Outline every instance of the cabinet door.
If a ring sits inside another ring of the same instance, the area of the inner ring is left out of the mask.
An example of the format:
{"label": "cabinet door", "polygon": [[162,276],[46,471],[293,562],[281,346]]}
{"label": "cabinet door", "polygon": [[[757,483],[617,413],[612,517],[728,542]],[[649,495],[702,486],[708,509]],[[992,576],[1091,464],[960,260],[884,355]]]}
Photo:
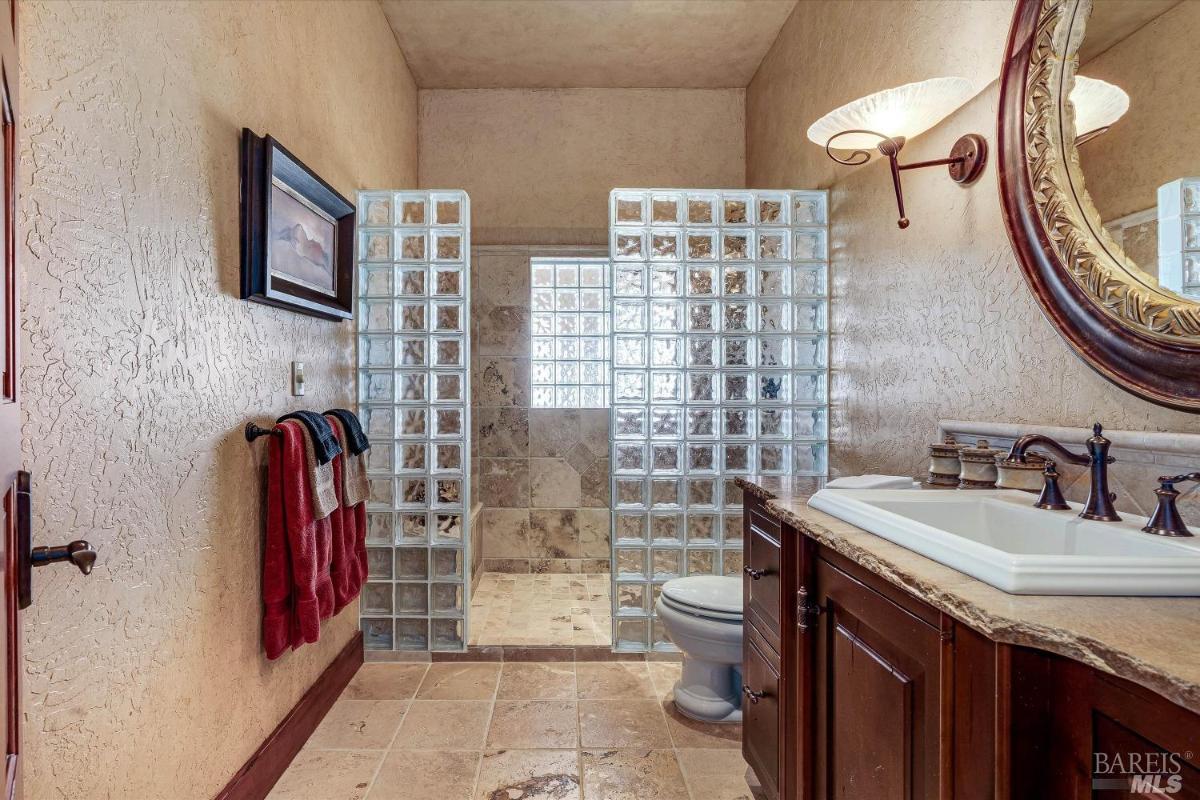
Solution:
{"label": "cabinet door", "polygon": [[781,602],[781,569],[783,561],[780,522],[760,512],[760,507],[751,505],[745,517],[744,534],[744,605],[750,621],[767,639],[773,649],[778,653],[782,650],[780,636],[782,625]]}
{"label": "cabinet door", "polygon": [[743,712],[743,755],[771,799],[780,797],[781,771],[781,713],[779,672],[769,649],[754,629],[747,627],[747,634],[744,640],[743,679],[744,691]]}
{"label": "cabinet door", "polygon": [[815,702],[815,754],[814,797],[826,800],[931,800],[939,794],[940,631],[824,561],[818,560],[812,601],[817,604],[814,676]]}

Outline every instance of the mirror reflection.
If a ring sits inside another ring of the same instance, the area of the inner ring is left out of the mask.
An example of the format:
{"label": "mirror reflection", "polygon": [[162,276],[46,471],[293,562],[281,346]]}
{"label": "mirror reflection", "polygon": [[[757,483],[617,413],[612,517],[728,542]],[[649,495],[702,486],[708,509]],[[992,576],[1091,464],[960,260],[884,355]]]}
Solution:
{"label": "mirror reflection", "polygon": [[1072,40],[1079,41],[1077,78],[1070,97],[1076,116],[1076,146],[1086,189],[1106,229],[1140,281],[1200,302],[1200,112],[1200,65],[1195,44],[1200,40],[1200,3],[1196,0],[1094,0],[1089,14],[1085,3],[1072,27]]}

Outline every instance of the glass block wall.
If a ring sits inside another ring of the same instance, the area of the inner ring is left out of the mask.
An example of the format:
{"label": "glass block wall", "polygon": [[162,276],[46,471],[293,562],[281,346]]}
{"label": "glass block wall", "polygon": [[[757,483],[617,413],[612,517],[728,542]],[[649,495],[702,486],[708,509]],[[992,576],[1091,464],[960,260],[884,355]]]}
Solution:
{"label": "glass block wall", "polygon": [[571,259],[534,257],[531,261],[531,405],[536,408],[607,408],[610,381],[608,357],[609,309],[609,265],[607,259]]}
{"label": "glass block wall", "polygon": [[612,260],[612,549],[614,645],[619,651],[674,650],[653,611],[662,582],[684,575],[740,574],[742,565],[742,493],[734,478],[744,474],[824,476],[827,470],[827,200],[824,191],[722,191],[621,189],[610,195],[610,253]]}
{"label": "glass block wall", "polygon": [[368,581],[361,596],[360,615],[367,650],[464,650],[466,643],[470,489],[468,478],[470,416],[469,299],[469,199],[462,191],[363,191],[358,197],[358,411],[370,439],[368,521]]}
{"label": "glass block wall", "polygon": [[1158,190],[1158,224],[1159,282],[1165,288],[1190,297],[1200,297],[1200,178],[1184,178],[1162,185]]}

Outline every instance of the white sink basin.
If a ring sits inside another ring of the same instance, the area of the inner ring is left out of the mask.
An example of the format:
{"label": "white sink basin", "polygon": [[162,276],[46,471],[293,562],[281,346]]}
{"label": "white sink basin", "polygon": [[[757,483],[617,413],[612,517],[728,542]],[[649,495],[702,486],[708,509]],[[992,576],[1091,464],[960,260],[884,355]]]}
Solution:
{"label": "white sink basin", "polygon": [[1078,518],[1079,505],[1072,511],[1048,511],[1032,507],[1034,496],[1016,491],[865,490],[822,489],[809,500],[810,506],[1012,594],[1086,595],[1200,596],[1200,538],[1176,539],[1158,537],[1140,532],[1146,519],[1124,514],[1123,522],[1096,522]]}

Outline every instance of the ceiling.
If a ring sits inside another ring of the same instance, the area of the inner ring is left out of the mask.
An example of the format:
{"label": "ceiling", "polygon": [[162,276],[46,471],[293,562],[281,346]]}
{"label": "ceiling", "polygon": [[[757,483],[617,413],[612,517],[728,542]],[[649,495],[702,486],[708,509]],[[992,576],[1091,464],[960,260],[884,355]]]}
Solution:
{"label": "ceiling", "polygon": [[797,0],[381,0],[382,6],[419,88],[738,88],[747,86]]}
{"label": "ceiling", "polygon": [[1126,0],[1093,0],[1092,12],[1085,29],[1085,38],[1079,49],[1079,64],[1085,64],[1183,1],[1181,0],[1140,0],[1133,2]]}

